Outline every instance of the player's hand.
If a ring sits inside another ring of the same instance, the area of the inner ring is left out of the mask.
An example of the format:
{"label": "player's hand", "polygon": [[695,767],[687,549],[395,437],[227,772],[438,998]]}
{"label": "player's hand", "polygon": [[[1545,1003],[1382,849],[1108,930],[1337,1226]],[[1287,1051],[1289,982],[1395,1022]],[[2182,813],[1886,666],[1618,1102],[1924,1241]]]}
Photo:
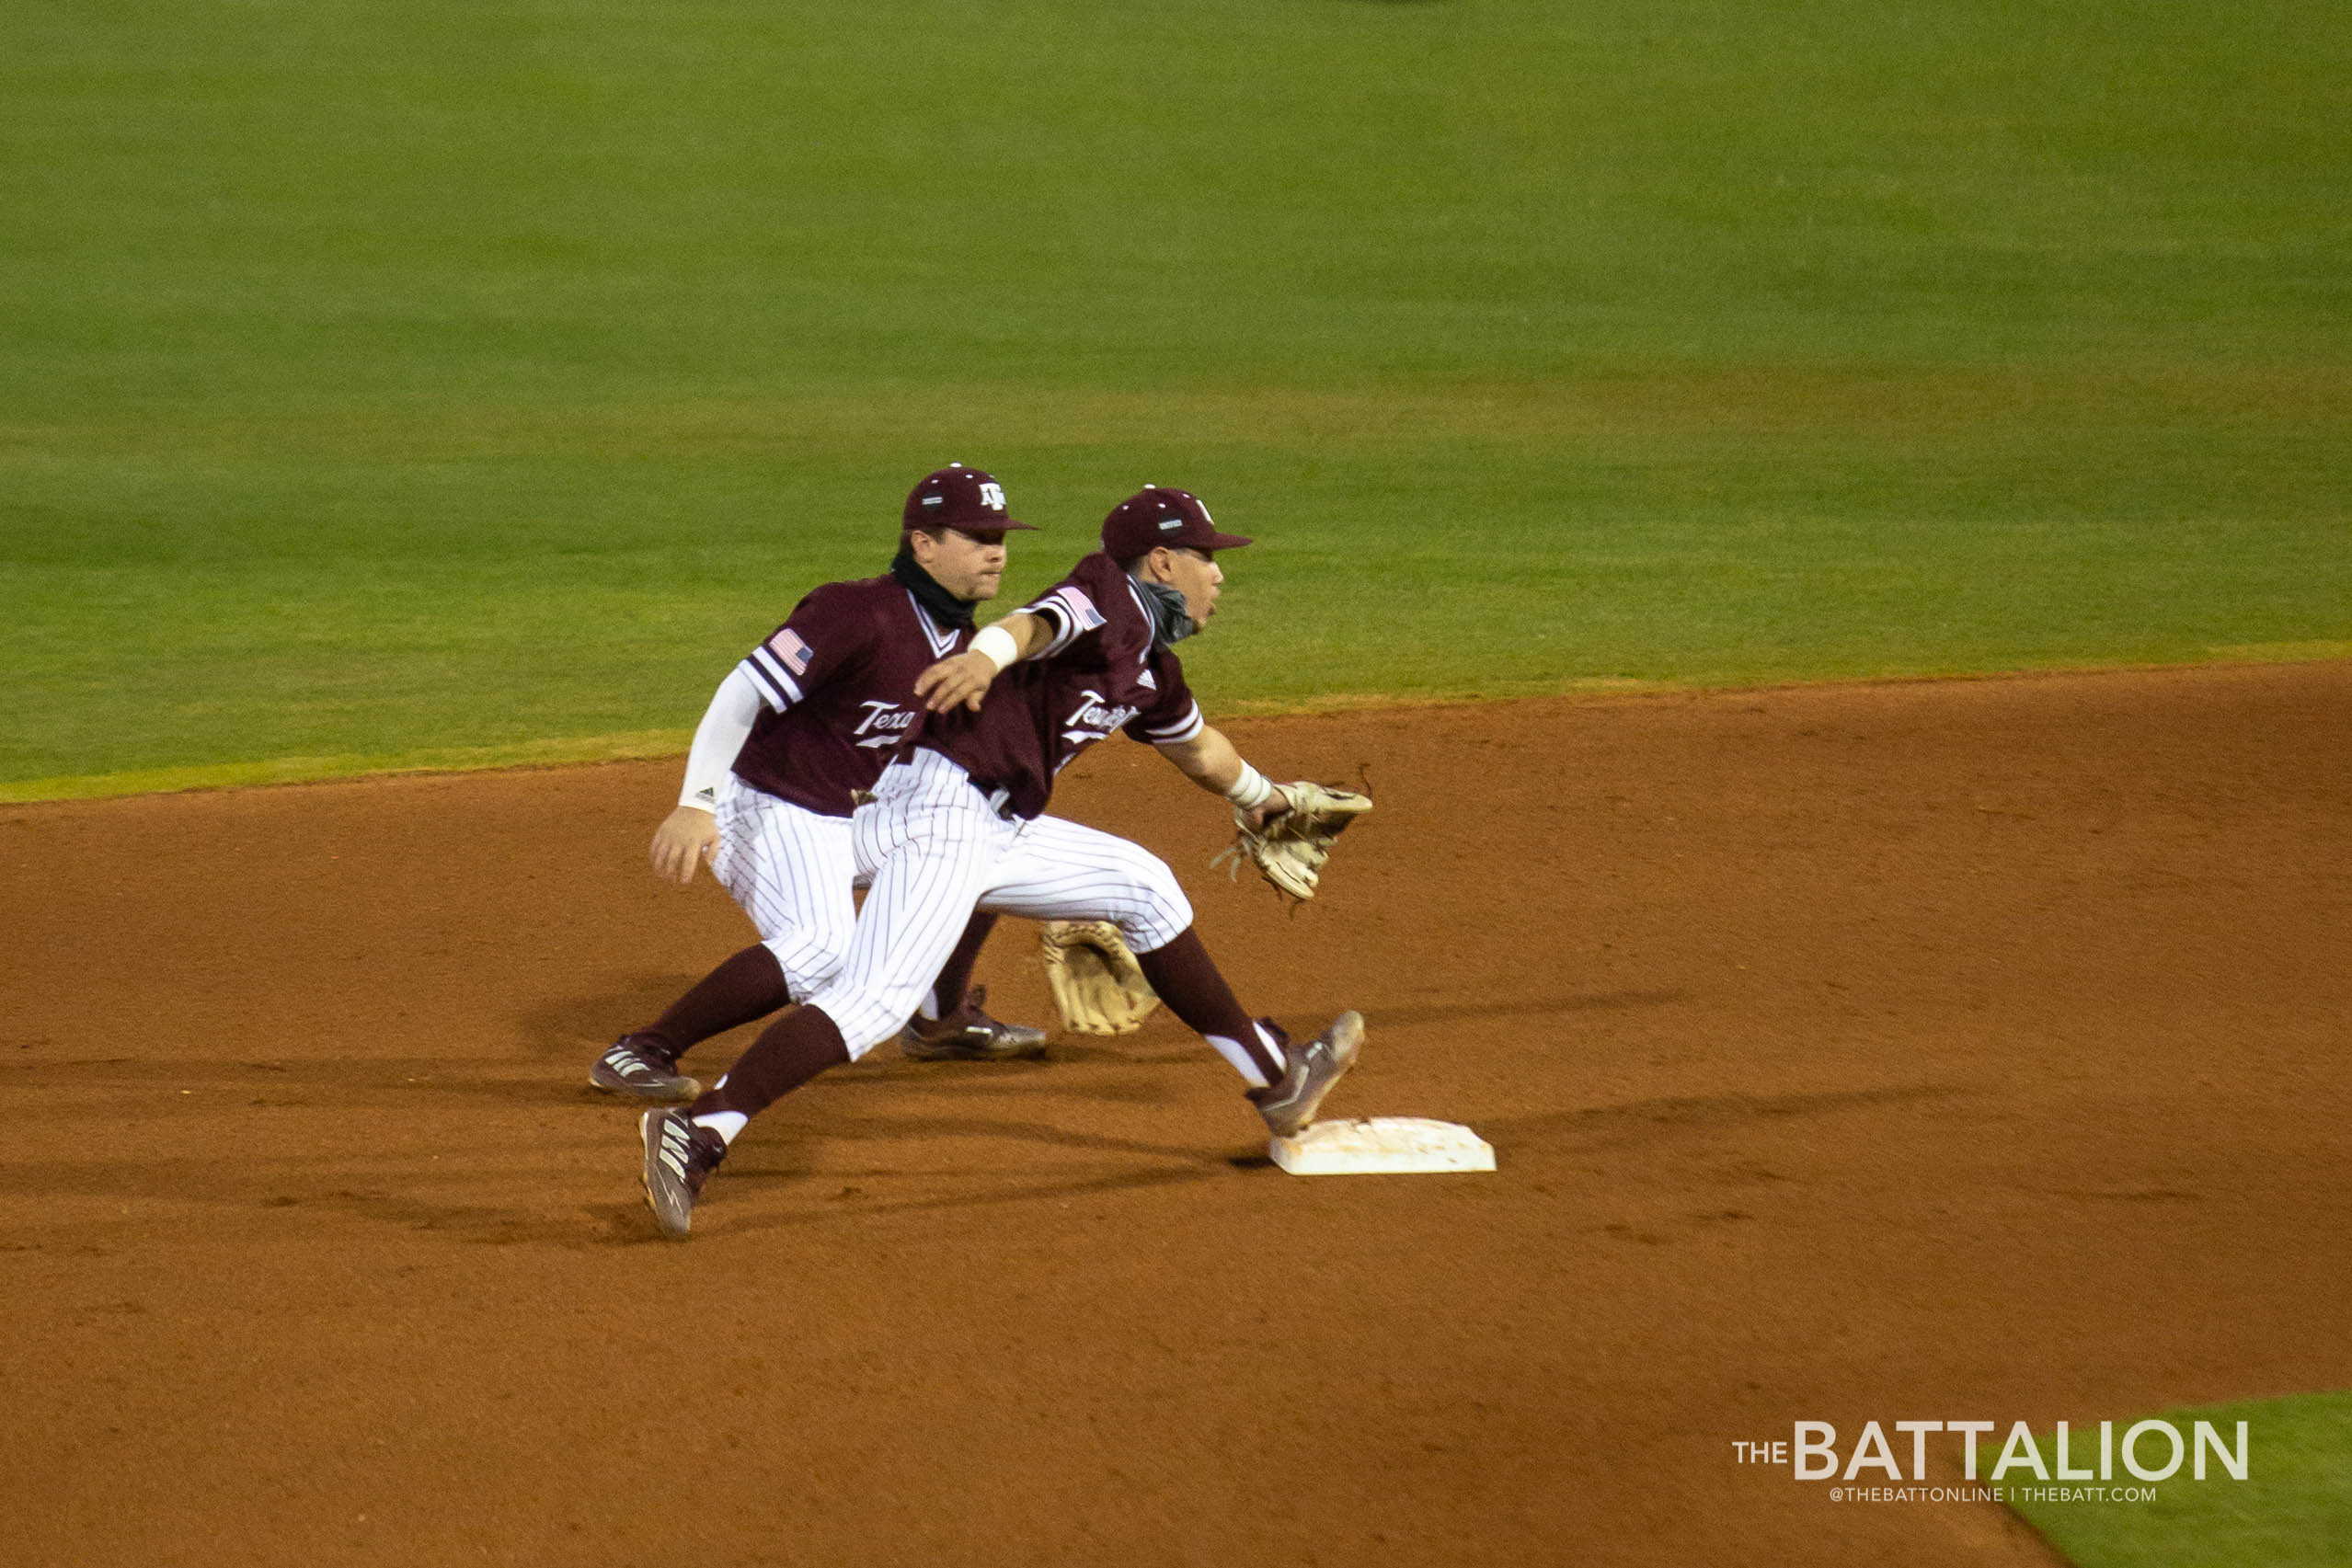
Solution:
{"label": "player's hand", "polygon": [[653,840],[648,855],[656,874],[683,887],[692,882],[698,864],[713,853],[720,836],[714,814],[695,807],[681,805],[659,826]]}
{"label": "player's hand", "polygon": [[1256,807],[1241,815],[1253,830],[1262,830],[1267,823],[1291,809],[1291,801],[1280,786],[1275,786],[1271,795]]}
{"label": "player's hand", "polygon": [[930,713],[944,713],[961,705],[977,712],[997,672],[997,665],[983,653],[967,651],[933,664],[915,678],[913,692]]}

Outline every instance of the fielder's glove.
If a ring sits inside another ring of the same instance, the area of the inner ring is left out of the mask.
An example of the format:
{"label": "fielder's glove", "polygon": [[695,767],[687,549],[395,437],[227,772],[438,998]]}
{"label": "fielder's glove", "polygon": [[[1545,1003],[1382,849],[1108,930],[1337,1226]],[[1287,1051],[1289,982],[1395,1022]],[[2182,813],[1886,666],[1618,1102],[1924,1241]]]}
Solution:
{"label": "fielder's glove", "polygon": [[1241,861],[1245,858],[1280,892],[1301,902],[1314,897],[1321,871],[1338,835],[1374,804],[1367,795],[1302,781],[1279,785],[1291,805],[1288,810],[1254,829],[1245,812],[1235,809],[1236,841],[1211,864],[1230,864],[1233,876],[1237,877]]}
{"label": "fielder's glove", "polygon": [[1112,922],[1053,921],[1041,923],[1040,937],[1046,977],[1066,1028],[1079,1034],[1106,1036],[1133,1033],[1160,1001]]}

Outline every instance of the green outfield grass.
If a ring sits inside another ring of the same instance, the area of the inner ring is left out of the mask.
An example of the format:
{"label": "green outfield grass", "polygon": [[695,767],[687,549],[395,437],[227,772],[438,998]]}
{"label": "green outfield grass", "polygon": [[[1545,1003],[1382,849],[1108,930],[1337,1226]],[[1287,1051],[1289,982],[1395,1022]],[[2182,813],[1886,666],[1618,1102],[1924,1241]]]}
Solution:
{"label": "green outfield grass", "polygon": [[1187,0],[1116,8],[1065,0],[889,0],[842,7],[561,0],[14,0],[0,29],[0,793],[50,794],[423,762],[607,754],[679,744],[717,675],[813,581],[879,567],[906,485],[949,457],[993,467],[1045,535],[1022,539],[1015,591],[1050,580],[1116,498],[1144,481],[1191,485],[1260,546],[1235,559],[1228,614],[1187,662],[1216,711],[1370,696],[1502,695],[1616,681],[1712,682],[2352,652],[2352,13],[2334,0],[1948,0],[1945,3]]}
{"label": "green outfield grass", "polygon": [[[2327,1394],[2168,1412],[2163,1416],[2195,1450],[2195,1422],[2209,1422],[2222,1446],[2235,1453],[2237,1423],[2246,1423],[2246,1477],[2234,1480],[2208,1448],[2205,1480],[2196,1479],[2192,1456],[2172,1478],[2151,1484],[2139,1481],[2118,1461],[2107,1487],[2153,1493],[2152,1498],[2116,1501],[2099,1497],[2012,1505],[2079,1568],[2335,1568],[2352,1550],[2352,1394]],[[2096,1426],[2069,1443],[2073,1470],[2095,1471]],[[2144,1470],[2160,1471],[2170,1458],[2166,1442],[2154,1434],[2143,1437],[2137,1455]],[[2054,1437],[2040,1442],[2045,1463],[2057,1474]],[[2096,1492],[2099,1482],[2053,1483],[2071,1492]],[[2117,1444],[2135,1423],[2114,1423]]]}

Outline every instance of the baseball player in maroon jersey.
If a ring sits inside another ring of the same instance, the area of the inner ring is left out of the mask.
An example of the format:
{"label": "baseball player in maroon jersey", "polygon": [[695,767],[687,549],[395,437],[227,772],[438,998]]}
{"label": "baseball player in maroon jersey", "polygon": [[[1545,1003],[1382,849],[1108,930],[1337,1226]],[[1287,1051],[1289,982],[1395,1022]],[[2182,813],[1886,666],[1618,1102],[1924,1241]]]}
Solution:
{"label": "baseball player in maroon jersey", "polygon": [[1103,526],[1103,550],[1084,557],[1062,582],[915,680],[927,715],[852,826],[855,853],[872,885],[841,964],[810,996],[767,1028],[715,1087],[684,1110],[649,1110],[640,1120],[647,1198],[666,1235],[684,1237],[699,1191],[751,1116],[828,1067],[856,1059],[897,1027],[977,908],[1047,919],[1107,919],[1118,925],[1155,992],[1238,1070],[1268,1127],[1279,1137],[1302,1129],[1360,1051],[1364,1024],[1350,1011],[1304,1046],[1242,1008],[1193,930],[1192,908],[1167,866],[1139,845],[1043,813],[1056,775],[1079,752],[1118,730],[1153,744],[1191,780],[1263,821],[1290,804],[1199,713],[1173,647],[1213,615],[1223,578],[1214,555],[1251,542],[1218,532],[1200,500],[1186,491],[1149,487],[1115,508]]}
{"label": "baseball player in maroon jersey", "polygon": [[[815,993],[844,955],[854,927],[852,816],[923,712],[912,687],[924,670],[969,645],[975,604],[996,594],[1006,561],[1005,532],[1031,527],[1009,516],[1002,488],[990,474],[954,464],[921,480],[905,503],[901,550],[886,576],[820,586],[723,681],[694,736],[680,804],[658,830],[649,853],[659,874],[685,885],[703,858],[751,919],[763,941],[728,958],[653,1024],[621,1036],[591,1067],[590,1083],[609,1093],[650,1101],[693,1100],[703,1086],[677,1071],[678,1059],[694,1044]],[[999,1059],[1039,1054],[1044,1032],[999,1023],[981,1011],[984,991],[966,988],[994,915],[975,912],[905,1025],[901,1047],[919,1059]]]}

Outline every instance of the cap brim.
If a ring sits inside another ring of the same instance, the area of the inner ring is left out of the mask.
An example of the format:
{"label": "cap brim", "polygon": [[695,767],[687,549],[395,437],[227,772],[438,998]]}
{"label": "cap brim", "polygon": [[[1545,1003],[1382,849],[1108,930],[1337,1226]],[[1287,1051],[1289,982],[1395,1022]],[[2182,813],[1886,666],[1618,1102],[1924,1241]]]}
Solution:
{"label": "cap brim", "polygon": [[1252,544],[1252,537],[1233,535],[1212,532],[1211,540],[1206,546],[1198,546],[1216,550],[1236,548]]}

